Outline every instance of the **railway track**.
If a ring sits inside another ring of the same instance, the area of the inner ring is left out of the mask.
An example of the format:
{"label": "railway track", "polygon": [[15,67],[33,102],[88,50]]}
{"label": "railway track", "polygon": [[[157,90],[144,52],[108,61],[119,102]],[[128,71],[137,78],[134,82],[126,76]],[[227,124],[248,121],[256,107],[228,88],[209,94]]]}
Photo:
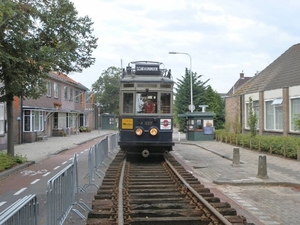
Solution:
{"label": "railway track", "polygon": [[185,225],[203,224],[212,225],[222,224],[249,225],[244,217],[237,215],[236,210],[231,207],[229,203],[223,202],[207,189],[191,174],[187,171],[169,154],[165,156],[153,156],[146,159],[139,156],[127,156],[120,151],[109,167],[92,204],[92,211],[88,214],[87,225],[102,224],[120,225],[124,224],[133,225],[146,224],[171,225]]}

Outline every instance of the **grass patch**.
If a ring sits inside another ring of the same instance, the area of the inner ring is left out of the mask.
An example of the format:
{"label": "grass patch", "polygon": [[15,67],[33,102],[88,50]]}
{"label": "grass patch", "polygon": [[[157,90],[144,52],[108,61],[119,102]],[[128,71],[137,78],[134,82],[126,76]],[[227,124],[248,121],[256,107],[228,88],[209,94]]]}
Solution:
{"label": "grass patch", "polygon": [[0,172],[5,170],[8,169],[9,169],[18,164],[23,164],[21,163],[27,162],[27,158],[23,156],[19,155],[15,155],[14,157],[7,154],[3,152],[0,152]]}

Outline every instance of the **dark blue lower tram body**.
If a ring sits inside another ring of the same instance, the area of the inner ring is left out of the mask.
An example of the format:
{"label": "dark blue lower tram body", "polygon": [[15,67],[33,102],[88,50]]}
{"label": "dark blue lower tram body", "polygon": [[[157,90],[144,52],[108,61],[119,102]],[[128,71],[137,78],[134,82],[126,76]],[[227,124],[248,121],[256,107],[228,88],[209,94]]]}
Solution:
{"label": "dark blue lower tram body", "polygon": [[[172,134],[173,133],[172,120],[169,116],[165,118],[160,116],[135,117],[131,117],[133,123],[131,127],[133,129],[122,129],[122,118],[130,118],[127,116],[121,116],[120,119],[119,141],[118,143],[122,150],[131,153],[136,153],[140,154],[146,149],[150,154],[155,153],[161,153],[169,151],[172,151],[172,147],[174,144]],[[158,131],[156,135],[151,135],[149,131],[154,128]],[[142,129],[142,135],[136,135],[136,129]],[[169,122],[170,124],[166,123]]]}

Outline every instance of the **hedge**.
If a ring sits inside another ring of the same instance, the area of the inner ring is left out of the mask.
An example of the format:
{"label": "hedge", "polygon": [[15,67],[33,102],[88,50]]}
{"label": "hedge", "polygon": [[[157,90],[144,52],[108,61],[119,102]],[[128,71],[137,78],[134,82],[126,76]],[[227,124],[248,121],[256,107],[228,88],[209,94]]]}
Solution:
{"label": "hedge", "polygon": [[218,142],[219,141],[231,144],[238,146],[242,146],[242,147],[269,153],[283,156],[289,158],[293,159],[297,159],[297,153],[300,146],[300,138],[296,137],[286,136],[264,135],[257,135],[253,137],[249,134],[239,134],[226,132],[225,130],[215,130],[215,137]]}

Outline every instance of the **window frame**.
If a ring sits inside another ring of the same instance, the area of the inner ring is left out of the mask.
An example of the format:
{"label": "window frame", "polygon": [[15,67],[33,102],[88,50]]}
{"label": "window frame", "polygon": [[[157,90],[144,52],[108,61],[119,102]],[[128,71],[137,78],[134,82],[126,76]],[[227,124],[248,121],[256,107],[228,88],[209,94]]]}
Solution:
{"label": "window frame", "polygon": [[[290,116],[289,114],[290,118],[290,131],[293,132],[299,132],[299,130],[295,130],[294,121],[293,121],[296,116],[296,115],[300,114],[300,96],[296,96],[298,97],[291,97],[290,100]],[[294,109],[295,105],[294,103],[293,105],[293,101],[298,101],[297,105],[297,109],[296,110]],[[294,112],[296,111],[297,113]]]}
{"label": "window frame", "polygon": [[69,101],[71,101],[72,103],[73,99],[73,88],[70,88],[70,96]]}
{"label": "window frame", "polygon": [[69,100],[68,97],[68,87],[66,86],[64,86],[64,98],[65,100]]}
{"label": "window frame", "polygon": [[78,103],[79,103],[79,98],[80,94],[79,90],[75,90],[75,102]]}
{"label": "window frame", "polygon": [[[44,112],[39,110],[24,110],[23,113],[23,132],[29,132],[44,131]],[[28,124],[25,123],[29,122],[28,123]]]}
{"label": "window frame", "polygon": [[[278,104],[278,100],[276,103],[275,99],[270,99],[272,100],[265,100],[265,113],[264,118],[265,116],[265,122],[264,126],[265,130],[272,131],[283,131],[283,109],[282,104]],[[269,122],[272,122],[272,124],[267,123]],[[269,126],[271,125],[272,127]]]}
{"label": "window frame", "polygon": [[51,81],[47,81],[47,97],[51,97],[52,92],[51,94],[52,89],[51,91],[51,86],[52,82]]}
{"label": "window frame", "polygon": [[53,85],[54,91],[54,98],[58,99],[58,91],[59,93],[58,83],[56,82],[55,81]]}
{"label": "window frame", "polygon": [[[259,100],[253,100],[252,103],[253,112],[256,114],[257,118],[256,128],[258,131],[259,127]],[[247,103],[246,101],[245,108],[246,106],[245,111],[245,127],[246,129],[250,129],[248,121],[249,117],[249,106],[250,102],[248,101]]]}

